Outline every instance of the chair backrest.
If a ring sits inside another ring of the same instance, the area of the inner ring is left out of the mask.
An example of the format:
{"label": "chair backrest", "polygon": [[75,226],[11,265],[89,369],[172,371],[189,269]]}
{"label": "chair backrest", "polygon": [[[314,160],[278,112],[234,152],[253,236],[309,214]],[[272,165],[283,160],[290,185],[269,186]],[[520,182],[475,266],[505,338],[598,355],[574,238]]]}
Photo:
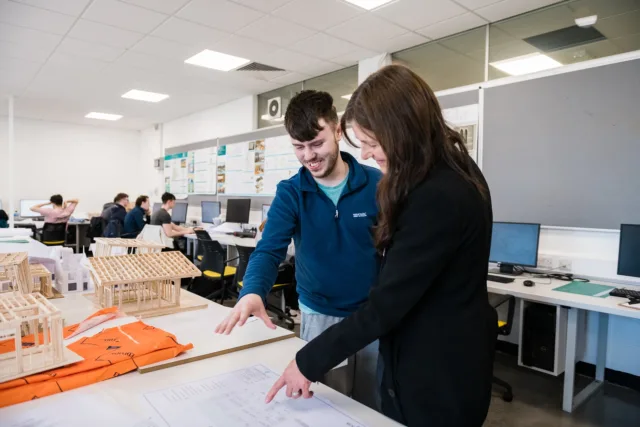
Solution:
{"label": "chair backrest", "polygon": [[224,273],[226,257],[226,252],[219,242],[209,239],[198,239],[198,245],[202,248],[203,258],[200,267],[203,272],[207,270],[222,274]]}
{"label": "chair backrest", "polygon": [[169,248],[173,248],[174,243],[173,239],[167,236],[163,230],[162,226],[152,225],[147,224],[136,238],[141,240],[148,241],[161,244]]}
{"label": "chair backrest", "polygon": [[195,234],[196,234],[198,240],[212,240],[211,237],[207,231],[203,230],[195,230]]}
{"label": "chair backrest", "polygon": [[245,273],[248,266],[249,260],[251,256],[255,249],[254,247],[247,247],[235,245],[238,252],[238,262],[234,280],[234,284],[236,287],[238,283],[242,281]]}
{"label": "chair backrest", "polygon": [[42,238],[42,243],[48,246],[59,245],[63,245],[66,241],[66,231],[67,223],[45,223],[43,227]]}

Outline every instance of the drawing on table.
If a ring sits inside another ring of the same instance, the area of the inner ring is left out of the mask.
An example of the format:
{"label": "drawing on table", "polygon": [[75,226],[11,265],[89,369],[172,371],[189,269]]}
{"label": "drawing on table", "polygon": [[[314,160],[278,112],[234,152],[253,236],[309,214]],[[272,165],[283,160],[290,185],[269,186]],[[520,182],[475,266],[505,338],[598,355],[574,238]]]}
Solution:
{"label": "drawing on table", "polygon": [[266,427],[297,427],[301,426],[314,427],[365,427],[364,425],[338,409],[331,404],[317,397],[295,400],[287,398],[284,393],[280,393],[271,404],[264,404],[265,395],[280,375],[261,365],[256,365],[251,367],[144,394],[147,401],[170,427],[188,425],[194,427],[231,427],[251,425],[260,425]]}

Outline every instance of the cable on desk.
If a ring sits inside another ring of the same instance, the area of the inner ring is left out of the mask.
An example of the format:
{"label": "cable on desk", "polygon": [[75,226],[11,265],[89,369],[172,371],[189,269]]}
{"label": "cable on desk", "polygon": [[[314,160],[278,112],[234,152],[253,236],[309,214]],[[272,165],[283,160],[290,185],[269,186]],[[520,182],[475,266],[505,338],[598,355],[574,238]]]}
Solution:
{"label": "cable on desk", "polygon": [[541,273],[529,271],[522,267],[522,271],[531,275],[534,277],[554,279],[571,282],[572,281],[588,283],[591,280],[584,278],[576,277],[571,273],[559,273],[545,272]]}

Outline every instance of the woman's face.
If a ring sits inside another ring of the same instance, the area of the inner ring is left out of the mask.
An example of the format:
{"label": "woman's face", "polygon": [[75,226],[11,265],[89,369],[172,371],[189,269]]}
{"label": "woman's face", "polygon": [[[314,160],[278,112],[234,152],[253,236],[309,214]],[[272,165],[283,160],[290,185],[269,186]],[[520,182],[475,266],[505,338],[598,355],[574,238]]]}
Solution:
{"label": "woman's face", "polygon": [[387,173],[387,158],[381,146],[372,133],[364,130],[354,121],[352,125],[353,130],[356,137],[361,143],[361,157],[365,160],[372,158],[376,161],[383,173]]}

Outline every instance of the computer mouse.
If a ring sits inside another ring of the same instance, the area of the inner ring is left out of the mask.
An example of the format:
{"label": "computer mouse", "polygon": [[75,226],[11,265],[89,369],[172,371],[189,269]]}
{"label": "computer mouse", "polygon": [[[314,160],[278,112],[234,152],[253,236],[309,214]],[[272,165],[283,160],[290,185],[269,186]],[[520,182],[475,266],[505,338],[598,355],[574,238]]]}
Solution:
{"label": "computer mouse", "polygon": [[529,280],[525,280],[523,283],[523,285],[527,287],[531,287],[535,285],[535,283],[533,281]]}

